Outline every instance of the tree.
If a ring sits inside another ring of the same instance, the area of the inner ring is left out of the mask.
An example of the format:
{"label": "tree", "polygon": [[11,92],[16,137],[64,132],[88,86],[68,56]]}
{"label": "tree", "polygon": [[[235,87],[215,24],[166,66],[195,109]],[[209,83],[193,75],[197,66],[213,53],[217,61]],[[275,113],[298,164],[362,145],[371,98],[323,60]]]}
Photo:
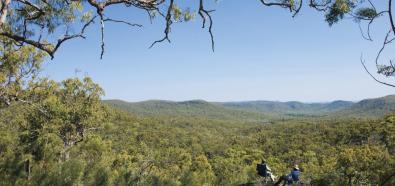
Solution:
{"label": "tree", "polygon": [[[15,46],[11,40],[6,39],[1,41],[0,42],[0,51],[1,55],[0,68],[0,108],[6,106],[10,106],[13,102],[17,101],[27,103],[26,96],[27,96],[26,91],[28,86],[33,84],[37,80],[37,76],[45,56],[45,55],[42,51],[38,50],[32,46],[25,46],[19,47]],[[34,89],[33,87],[30,88]]]}
{"label": "tree", "polygon": [[[85,38],[85,30],[96,21],[100,21],[101,43],[101,59],[105,51],[104,26],[107,22],[122,23],[131,26],[141,27],[142,25],[121,20],[113,19],[106,11],[109,7],[117,5],[122,5],[126,7],[132,7],[137,10],[141,10],[147,13],[148,19],[161,18],[165,21],[164,36],[160,39],[152,43],[151,47],[158,43],[166,41],[170,42],[170,34],[172,25],[176,22],[189,21],[198,15],[202,21],[202,28],[208,27],[208,31],[211,38],[213,52],[214,50],[214,38],[212,30],[213,24],[212,14],[213,10],[206,9],[204,0],[189,3],[185,6],[178,5],[176,0],[106,0],[102,1],[92,0],[55,0],[51,1],[43,0],[1,0],[0,9],[0,32],[1,40],[11,40],[13,46],[23,46],[28,45],[33,46],[44,52],[52,58],[63,43],[69,40],[79,38]],[[391,59],[386,63],[380,63],[379,60],[382,53],[386,46],[392,43],[395,38],[395,27],[392,14],[393,10],[392,0],[386,0],[386,5],[384,9],[380,10],[376,8],[378,3],[374,3],[370,0],[309,0],[305,2],[302,0],[259,0],[262,5],[270,7],[278,7],[286,9],[290,11],[293,18],[301,11],[303,6],[307,6],[315,10],[323,13],[326,22],[331,26],[343,19],[347,17],[353,18],[360,26],[363,38],[371,41],[370,28],[376,20],[382,17],[388,17],[388,32],[385,37],[382,48],[379,51],[375,60],[378,74],[388,77],[395,75],[395,68]],[[378,82],[390,86],[395,86],[380,80],[371,74],[365,65],[365,62],[361,56],[361,62],[369,74]],[[360,23],[366,23],[366,31],[364,33]]]}
{"label": "tree", "polygon": [[85,78],[82,82],[78,79],[68,79],[59,84],[53,81],[47,80],[40,81],[38,85],[32,87],[39,87],[35,91],[31,91],[32,93],[30,100],[34,100],[34,105],[30,107],[30,111],[27,117],[27,124],[24,129],[26,131],[21,139],[27,144],[33,144],[27,146],[27,150],[31,152],[35,158],[39,159],[43,156],[37,148],[41,148],[40,141],[40,137],[52,134],[60,139],[63,145],[60,152],[62,156],[62,160],[68,160],[70,149],[77,144],[83,141],[88,131],[97,129],[105,116],[105,112],[99,98],[103,93],[102,89],[89,78]]}
{"label": "tree", "polygon": [[[259,131],[259,135],[247,125],[232,122],[224,123],[202,119],[184,120],[180,118],[162,119],[131,119],[116,111],[119,122],[110,126],[116,129],[100,130],[108,113],[99,100],[104,91],[89,78],[79,79],[68,79],[60,83],[47,79],[37,78],[42,63],[48,56],[52,58],[63,43],[72,39],[85,38],[85,30],[96,21],[100,21],[102,58],[104,51],[104,24],[108,22],[120,23],[140,27],[141,25],[110,18],[105,11],[109,6],[122,5],[146,11],[150,20],[156,17],[164,18],[166,24],[163,38],[153,42],[151,46],[164,41],[169,41],[172,23],[191,20],[197,15],[202,19],[203,28],[207,26],[214,47],[212,11],[205,8],[203,0],[198,0],[198,9],[194,10],[178,6],[175,0],[106,0],[102,1],[90,0],[0,0],[0,185],[65,185],[80,184],[105,185],[114,182],[142,185],[153,184],[226,184],[237,184],[254,179],[252,163],[264,155],[278,172],[285,172],[293,161],[297,160],[310,171],[305,177],[320,183],[335,178],[335,183],[347,182],[356,184],[364,182],[368,184],[393,183],[394,147],[394,116],[389,116],[381,127],[381,131],[377,132],[365,122],[354,123],[350,121],[330,125],[326,123],[315,126],[307,124],[256,126]],[[307,6],[324,13],[326,21],[332,25],[348,16],[354,18],[358,23],[367,22],[367,32],[362,36],[371,41],[370,28],[373,22],[380,17],[388,15],[390,28],[385,37],[384,43],[376,59],[378,73],[387,76],[394,76],[394,67],[391,60],[388,65],[379,65],[378,61],[382,52],[393,40],[395,31],[392,19],[392,0],[388,0],[387,10],[378,11],[371,1],[343,0],[309,0]],[[261,0],[262,5],[284,7],[296,16],[304,5],[301,1],[289,0],[267,1]],[[335,165],[341,171],[320,179],[322,175],[328,174]],[[348,180],[336,177],[341,174],[345,175]],[[248,150],[259,148],[256,152]],[[392,85],[375,79],[383,84]],[[367,172],[372,166],[374,171]],[[342,136],[345,130],[347,135]]]}

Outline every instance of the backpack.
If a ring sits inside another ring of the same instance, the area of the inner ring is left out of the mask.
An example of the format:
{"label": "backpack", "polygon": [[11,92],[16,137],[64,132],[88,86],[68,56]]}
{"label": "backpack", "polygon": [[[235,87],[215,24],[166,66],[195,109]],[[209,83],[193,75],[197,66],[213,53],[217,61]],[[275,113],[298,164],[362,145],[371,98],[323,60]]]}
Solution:
{"label": "backpack", "polygon": [[265,164],[257,164],[256,171],[257,169],[258,175],[265,177],[267,176],[267,169]]}

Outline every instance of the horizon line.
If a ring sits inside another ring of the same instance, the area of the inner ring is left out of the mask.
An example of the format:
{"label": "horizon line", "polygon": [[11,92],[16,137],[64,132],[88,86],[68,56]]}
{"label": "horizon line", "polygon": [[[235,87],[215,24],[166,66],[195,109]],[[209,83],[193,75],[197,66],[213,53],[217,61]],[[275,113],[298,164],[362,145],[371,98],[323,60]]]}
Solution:
{"label": "horizon line", "polygon": [[336,99],[328,101],[310,101],[312,102],[306,101],[290,100],[286,101],[276,100],[264,99],[244,100],[237,100],[217,101],[201,99],[196,99],[178,100],[158,99],[146,99],[138,101],[133,101],[125,100],[118,98],[110,98],[102,99],[102,101],[111,101],[115,100],[122,101],[130,103],[136,103],[152,101],[156,101],[173,102],[178,103],[182,102],[197,101],[202,101],[210,103],[228,103],[232,102],[236,103],[245,102],[257,102],[261,101],[274,102],[284,103],[293,102],[298,102],[306,104],[311,104],[328,103],[332,103],[338,101],[352,102],[354,103],[359,102],[363,100],[375,99],[384,98],[390,96],[395,96],[395,94],[388,94],[390,95],[386,95],[378,97],[371,97],[358,100],[348,100]]}

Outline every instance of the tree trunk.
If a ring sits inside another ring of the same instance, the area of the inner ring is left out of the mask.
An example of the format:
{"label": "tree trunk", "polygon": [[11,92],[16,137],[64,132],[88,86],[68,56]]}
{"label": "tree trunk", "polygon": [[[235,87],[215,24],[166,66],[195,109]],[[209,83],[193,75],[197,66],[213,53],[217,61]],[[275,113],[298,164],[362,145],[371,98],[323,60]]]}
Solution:
{"label": "tree trunk", "polygon": [[1,0],[0,9],[0,26],[1,26],[6,22],[6,18],[8,13],[9,6],[11,2],[11,0]]}
{"label": "tree trunk", "polygon": [[69,149],[71,148],[72,144],[69,143],[71,142],[66,141],[68,142],[64,142],[64,146],[63,150],[61,154],[61,158],[59,159],[61,162],[65,162],[66,161],[70,158],[70,154]]}
{"label": "tree trunk", "polygon": [[351,186],[352,186],[352,176],[348,176],[348,185]]}
{"label": "tree trunk", "polygon": [[30,160],[29,159],[25,161],[25,171],[27,174],[27,179],[30,180],[30,176],[31,170]]}

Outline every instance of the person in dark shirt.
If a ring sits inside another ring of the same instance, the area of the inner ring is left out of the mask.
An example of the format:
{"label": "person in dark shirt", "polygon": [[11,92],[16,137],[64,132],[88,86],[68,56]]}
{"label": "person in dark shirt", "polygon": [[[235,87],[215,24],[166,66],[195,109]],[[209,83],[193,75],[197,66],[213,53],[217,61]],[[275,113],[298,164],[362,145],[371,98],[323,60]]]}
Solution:
{"label": "person in dark shirt", "polygon": [[298,165],[294,165],[294,166],[290,174],[281,176],[279,180],[274,184],[276,185],[280,185],[283,181],[283,185],[287,185],[285,184],[292,185],[294,183],[299,183],[300,181],[300,171]]}
{"label": "person in dark shirt", "polygon": [[288,176],[288,184],[298,183],[300,180],[300,171],[298,165],[294,165],[294,166],[291,172]]}
{"label": "person in dark shirt", "polygon": [[273,183],[275,181],[275,177],[272,173],[270,168],[267,164],[265,160],[261,160],[263,161],[259,164],[257,164],[257,171],[259,175],[265,178],[268,177],[270,178]]}

